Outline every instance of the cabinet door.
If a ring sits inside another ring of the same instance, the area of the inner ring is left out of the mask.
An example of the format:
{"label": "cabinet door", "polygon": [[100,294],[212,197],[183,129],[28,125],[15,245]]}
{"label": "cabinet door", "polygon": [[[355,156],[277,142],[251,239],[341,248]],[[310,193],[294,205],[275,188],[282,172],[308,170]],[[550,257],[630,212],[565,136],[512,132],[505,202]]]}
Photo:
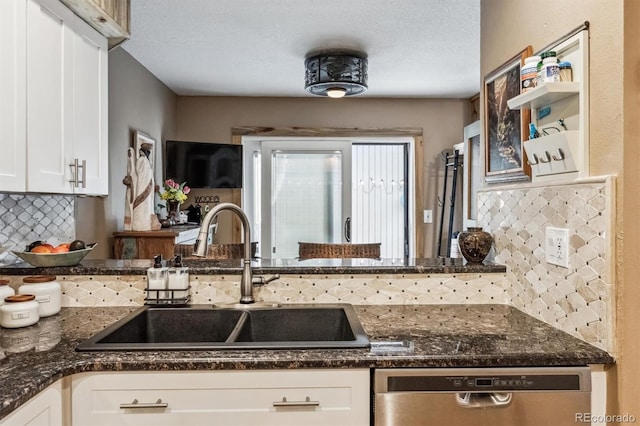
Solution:
{"label": "cabinet door", "polygon": [[0,191],[18,191],[22,192],[26,190],[26,78],[26,63],[25,54],[26,32],[26,3],[22,0],[5,0],[0,2],[0,60],[2,64],[0,68],[0,136],[0,149],[2,153],[0,157]]}
{"label": "cabinet door", "polygon": [[[28,0],[27,27],[27,182],[26,187],[29,192],[69,193],[103,195],[108,194],[107,87],[107,44],[105,39],[57,0]],[[72,183],[76,179],[85,183]]]}
{"label": "cabinet door", "polygon": [[73,33],[64,23],[69,17],[65,8],[57,2],[46,0],[39,1],[27,0],[27,8],[27,149],[28,167],[27,190],[33,192],[71,193],[69,162],[70,158],[65,157],[71,153],[72,143],[72,136],[70,132],[72,121],[72,99],[65,94],[71,91],[72,83],[72,57],[71,53]]}
{"label": "cabinet door", "polygon": [[319,370],[288,370],[230,371],[205,372],[199,371],[144,373],[92,373],[76,375],[72,380],[72,424],[93,425],[151,425],[156,426],[176,424],[243,425],[309,425],[369,425],[369,369],[333,370]]}
{"label": "cabinet door", "polygon": [[62,388],[61,383],[59,380],[41,392],[5,418],[0,423],[1,426],[17,426],[21,425],[38,426],[51,426],[63,424],[62,405]]}
{"label": "cabinet door", "polygon": [[72,161],[78,160],[79,164],[85,163],[84,169],[78,171],[80,180],[85,180],[84,184],[74,185],[74,193],[98,195],[108,195],[108,148],[107,115],[108,111],[107,96],[107,40],[82,20],[76,18],[68,25],[73,31],[73,88],[72,92],[73,106],[73,156]]}

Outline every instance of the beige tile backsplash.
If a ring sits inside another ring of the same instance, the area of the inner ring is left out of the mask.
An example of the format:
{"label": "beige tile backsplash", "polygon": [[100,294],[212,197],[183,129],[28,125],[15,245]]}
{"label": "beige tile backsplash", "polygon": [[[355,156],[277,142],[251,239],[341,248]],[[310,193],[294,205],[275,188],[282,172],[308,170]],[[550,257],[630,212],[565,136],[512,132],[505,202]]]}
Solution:
{"label": "beige tile backsplash", "polygon": [[[373,275],[360,274],[356,275],[282,275],[280,279],[256,288],[255,299],[286,303],[335,303],[368,304],[391,304],[508,303],[508,286],[505,274],[441,274]],[[70,307],[85,306],[104,306],[143,305],[145,296],[146,276],[57,276],[63,291],[62,305]],[[192,303],[202,304],[215,303],[236,303],[240,298],[239,275],[190,275]],[[20,285],[20,277],[6,277],[11,279],[13,287]]]}
{"label": "beige tile backsplash", "polygon": [[[614,272],[614,210],[615,202],[614,177],[592,178],[586,182],[567,185],[538,187],[490,189],[480,192],[478,196],[478,223],[495,237],[495,262],[507,265],[508,302],[523,311],[588,342],[614,353],[614,315],[615,311]],[[569,228],[569,268],[548,264],[545,259],[545,227]]]}
{"label": "beige tile backsplash", "polygon": [[[612,243],[614,194],[612,178],[603,178],[584,183],[560,186],[492,189],[481,191],[478,196],[478,223],[495,237],[495,262],[507,265],[507,274],[412,274],[400,275],[368,274],[346,275],[285,275],[268,285],[256,288],[256,299],[287,303],[415,304],[476,304],[493,303],[510,304],[527,313],[586,341],[613,353],[614,298],[613,253]],[[63,290],[63,306],[115,306],[144,304],[145,276],[58,276]],[[239,275],[191,275],[192,303],[235,303],[240,298]],[[570,264],[568,269],[546,263],[544,249],[545,230],[547,226],[568,228],[570,233]],[[21,277],[8,277],[17,288]]]}

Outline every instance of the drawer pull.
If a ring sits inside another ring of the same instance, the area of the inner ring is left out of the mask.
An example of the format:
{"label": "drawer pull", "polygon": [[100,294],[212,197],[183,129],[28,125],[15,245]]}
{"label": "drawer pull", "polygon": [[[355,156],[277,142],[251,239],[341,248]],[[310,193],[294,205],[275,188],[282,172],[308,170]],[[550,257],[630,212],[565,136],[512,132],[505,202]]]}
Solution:
{"label": "drawer pull", "polygon": [[130,403],[120,404],[120,409],[138,409],[161,408],[167,408],[169,403],[163,403],[161,399],[159,399],[154,403],[142,403],[135,399]]}
{"label": "drawer pull", "polygon": [[273,407],[312,407],[319,406],[321,402],[317,401],[312,401],[308,395],[304,401],[287,401],[287,397],[282,397],[282,401],[277,401],[273,402]]}

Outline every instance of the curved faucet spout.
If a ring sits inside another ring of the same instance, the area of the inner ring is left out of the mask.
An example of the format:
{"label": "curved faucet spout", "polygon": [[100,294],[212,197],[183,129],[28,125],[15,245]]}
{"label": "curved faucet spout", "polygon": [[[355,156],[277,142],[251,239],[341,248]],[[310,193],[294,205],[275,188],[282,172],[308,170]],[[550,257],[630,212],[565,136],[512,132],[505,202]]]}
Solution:
{"label": "curved faucet spout", "polygon": [[206,257],[208,242],[208,235],[211,224],[220,212],[224,210],[230,210],[238,216],[242,224],[244,236],[244,260],[251,259],[251,248],[250,244],[251,240],[250,235],[250,226],[248,218],[241,208],[234,204],[230,203],[222,203],[217,205],[206,214],[202,221],[198,237],[194,247],[194,256]]}
{"label": "curved faucet spout", "polygon": [[205,257],[207,252],[208,244],[208,236],[210,225],[220,212],[224,210],[228,210],[236,214],[240,219],[242,224],[244,237],[244,248],[243,269],[240,286],[241,290],[241,296],[240,303],[254,303],[255,301],[253,294],[253,281],[252,272],[250,267],[251,261],[251,237],[249,220],[241,208],[234,204],[230,203],[221,203],[208,212],[203,219],[200,229],[199,234],[194,246],[194,256]]}

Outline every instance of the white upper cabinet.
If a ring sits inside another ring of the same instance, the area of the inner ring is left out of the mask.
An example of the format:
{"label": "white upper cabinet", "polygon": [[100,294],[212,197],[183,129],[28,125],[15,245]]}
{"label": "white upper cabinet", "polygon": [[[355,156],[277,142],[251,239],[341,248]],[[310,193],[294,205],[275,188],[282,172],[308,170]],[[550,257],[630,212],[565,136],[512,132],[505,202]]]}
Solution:
{"label": "white upper cabinet", "polygon": [[0,156],[0,190],[24,192],[26,188],[26,123],[25,108],[26,72],[25,49],[26,3],[22,0],[2,0],[0,4],[0,127],[0,148],[2,152]]}
{"label": "white upper cabinet", "polygon": [[81,165],[86,160],[86,167],[79,171],[79,175],[86,183],[85,188],[79,183],[75,189],[74,193],[95,194],[107,195],[108,191],[108,84],[108,60],[107,39],[81,20],[75,20],[76,28],[73,46],[73,135],[73,155],[70,163],[77,159]]}
{"label": "white upper cabinet", "polygon": [[31,192],[44,192],[106,195],[108,190],[107,101],[107,40],[90,27],[57,0],[29,0],[27,19],[27,91],[28,167],[27,190]]}
{"label": "white upper cabinet", "polygon": [[28,191],[53,192],[72,192],[71,188],[65,180],[70,180],[64,155],[71,152],[71,110],[70,97],[65,95],[65,88],[70,92],[72,57],[69,53],[72,35],[65,26],[63,12],[52,2],[45,2],[41,5],[32,0],[28,0],[27,7],[27,142],[28,169],[27,187]]}
{"label": "white upper cabinet", "polygon": [[[18,184],[11,186],[0,178],[0,191],[15,191],[74,194],[103,195],[108,193],[107,75],[108,69],[107,39],[98,33],[57,0],[9,0],[9,3],[26,3],[26,15],[22,30],[17,31],[14,43],[22,46],[15,69],[26,78],[22,88],[17,86],[14,97],[22,99],[22,108],[14,108],[15,133],[26,132],[20,145],[22,158],[26,155],[26,165],[22,180],[17,177]],[[9,165],[0,162],[0,173],[5,172]],[[0,105],[3,110],[12,108],[2,99]],[[10,44],[3,34],[2,43],[5,50]],[[17,138],[2,142],[4,147]]]}

